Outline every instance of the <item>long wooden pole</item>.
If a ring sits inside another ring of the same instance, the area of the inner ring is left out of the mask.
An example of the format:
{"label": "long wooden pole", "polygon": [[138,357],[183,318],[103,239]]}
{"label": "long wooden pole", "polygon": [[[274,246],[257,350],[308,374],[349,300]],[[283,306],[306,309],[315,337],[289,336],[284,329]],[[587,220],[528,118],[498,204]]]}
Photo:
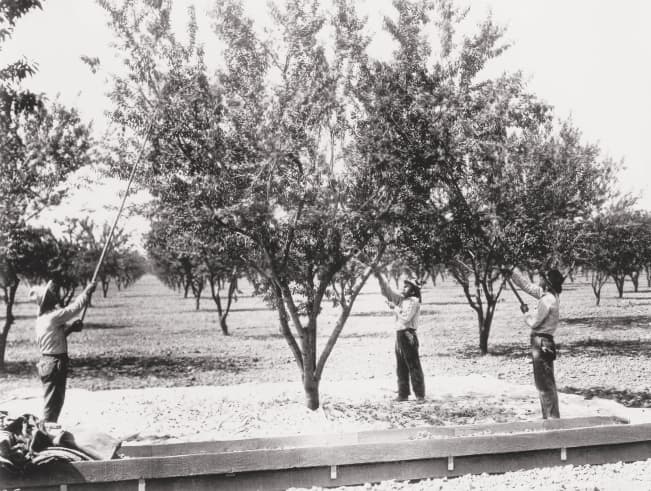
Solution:
{"label": "long wooden pole", "polygon": [[506,278],[506,280],[511,288],[516,297],[520,303],[522,305],[526,305],[526,304],[521,297],[514,286],[510,278]]}
{"label": "long wooden pole", "polygon": [[[91,281],[91,283],[96,282],[99,271],[107,253],[120,217],[124,208],[130,189],[136,173],[137,168],[143,154],[146,143],[149,139],[149,135],[153,126],[154,119],[152,118],[149,124],[135,161],[131,170],[129,178],[121,204],[117,213],[101,254],[94,271]],[[82,312],[81,319],[83,322],[88,308],[88,302]]]}

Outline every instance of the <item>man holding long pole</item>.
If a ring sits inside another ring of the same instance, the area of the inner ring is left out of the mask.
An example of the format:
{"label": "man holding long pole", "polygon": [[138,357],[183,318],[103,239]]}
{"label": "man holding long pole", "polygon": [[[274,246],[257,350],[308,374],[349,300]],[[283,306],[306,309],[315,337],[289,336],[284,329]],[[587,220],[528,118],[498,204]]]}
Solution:
{"label": "man holding long pole", "polygon": [[[91,281],[82,294],[68,307],[61,309],[56,308],[59,302],[58,287],[51,280],[47,285],[44,290],[37,295],[37,301],[39,308],[36,323],[36,334],[41,354],[41,358],[38,364],[38,371],[45,390],[44,421],[56,423],[64,403],[68,369],[67,336],[72,332],[83,330],[83,323],[92,294],[96,287],[98,274],[108,250],[121,215],[154,121],[152,117],[131,171],[124,195],[107,239],[95,268]],[[81,313],[81,317],[68,327],[65,323]]]}
{"label": "man holding long pole", "polygon": [[[524,321],[531,329],[531,344],[535,385],[539,392],[542,414],[543,419],[560,417],[557,391],[554,374],[554,361],[556,357],[556,348],[553,336],[558,326],[559,320],[559,296],[562,291],[563,276],[558,270],[554,269],[540,275],[541,279],[538,285],[530,282],[516,268],[511,271],[504,269],[504,274],[521,304],[521,310],[524,315]],[[513,279],[514,283],[527,293],[539,299],[536,307],[531,313],[511,283],[509,276]]]}
{"label": "man holding long pole", "polygon": [[59,308],[59,288],[53,281],[49,281],[45,287],[36,293],[35,299],[38,306],[35,328],[36,338],[40,353],[40,357],[37,367],[38,373],[44,388],[44,405],[43,418],[45,422],[57,422],[64,403],[67,382],[68,366],[68,354],[67,337],[71,332],[82,331],[82,320],[76,320],[70,326],[65,323],[77,316],[87,305],[96,286],[96,282],[91,282],[79,296],[71,303],[67,307]]}

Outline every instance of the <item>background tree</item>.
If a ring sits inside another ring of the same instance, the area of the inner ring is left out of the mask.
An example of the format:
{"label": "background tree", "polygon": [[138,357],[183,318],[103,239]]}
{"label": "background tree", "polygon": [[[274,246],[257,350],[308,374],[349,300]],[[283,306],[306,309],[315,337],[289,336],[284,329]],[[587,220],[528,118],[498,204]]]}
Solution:
{"label": "background tree", "polygon": [[640,272],[649,261],[650,251],[649,243],[651,239],[647,215],[643,212],[631,208],[631,203],[623,199],[600,214],[593,217],[587,224],[588,233],[584,242],[583,247],[586,258],[586,265],[591,271],[593,288],[598,306],[600,301],[601,288],[608,278],[612,278],[616,286],[619,298],[623,298],[625,277],[638,278]]}
{"label": "background tree", "polygon": [[[92,279],[93,274],[110,233],[111,225],[105,221],[100,227],[89,217],[73,218],[68,221],[66,232],[70,241],[74,242],[81,249],[78,256],[79,266],[77,270],[80,280],[86,283]],[[128,245],[130,237],[123,228],[117,227],[112,238],[101,266],[98,271],[98,279],[101,285],[103,297],[106,298],[111,280],[119,276],[119,265],[120,257],[128,252]]]}
{"label": "background tree", "polygon": [[[20,281],[24,255],[31,245],[19,242],[32,234],[28,223],[45,208],[59,202],[67,190],[62,184],[70,173],[89,162],[92,143],[87,125],[83,124],[76,111],[64,107],[56,103],[46,104],[41,97],[21,89],[20,82],[35,71],[35,66],[25,60],[19,60],[5,67],[0,67],[0,258],[5,305],[5,318],[0,337],[0,370],[3,370],[7,337],[14,319],[13,310],[15,295]],[[12,33],[16,20],[34,8],[40,6],[40,2],[26,0],[18,2],[3,2],[0,6],[0,48]]]}

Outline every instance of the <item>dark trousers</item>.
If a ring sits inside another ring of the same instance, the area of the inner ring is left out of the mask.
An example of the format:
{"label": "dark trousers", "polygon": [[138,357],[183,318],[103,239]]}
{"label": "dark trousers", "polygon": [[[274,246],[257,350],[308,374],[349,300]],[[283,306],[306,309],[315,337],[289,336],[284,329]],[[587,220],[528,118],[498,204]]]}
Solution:
{"label": "dark trousers", "polygon": [[410,379],[414,394],[419,398],[423,398],[425,395],[424,377],[419,356],[419,343],[414,329],[406,329],[397,331],[395,350],[396,354],[397,366],[398,394],[399,398],[407,398],[410,393]]}
{"label": "dark trousers", "polygon": [[554,374],[554,361],[556,354],[556,347],[552,336],[539,334],[531,336],[531,344],[533,363],[534,381],[539,394],[543,419],[554,418],[560,418],[557,391]]}
{"label": "dark trousers", "polygon": [[47,422],[57,422],[64,403],[66,389],[68,369],[68,357],[66,353],[59,355],[42,355],[37,365],[38,373],[44,388],[44,406],[43,419]]}

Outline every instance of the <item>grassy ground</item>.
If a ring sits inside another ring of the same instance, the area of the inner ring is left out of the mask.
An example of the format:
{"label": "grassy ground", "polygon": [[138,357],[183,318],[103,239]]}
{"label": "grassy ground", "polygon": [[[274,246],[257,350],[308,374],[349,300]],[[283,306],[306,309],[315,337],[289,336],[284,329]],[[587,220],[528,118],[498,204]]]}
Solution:
{"label": "grassy ground", "polygon": [[[210,298],[202,299],[201,311],[194,311],[194,299],[185,299],[161,285],[155,277],[147,276],[129,290],[121,292],[110,290],[108,298],[94,297],[94,307],[88,311],[85,331],[70,338],[73,373],[69,382],[70,388],[107,389],[167,386],[225,385],[249,382],[300,381],[300,376],[285,342],[278,330],[277,316],[245,286],[229,318],[230,336],[223,336],[216,321],[215,309]],[[557,382],[561,390],[583,395],[613,398],[631,407],[651,407],[651,290],[641,286],[639,293],[633,293],[629,284],[623,299],[617,299],[614,284],[604,286],[601,306],[596,308],[589,284],[581,278],[567,286],[561,298],[561,326],[556,336],[561,350],[556,366]],[[511,292],[506,291],[499,305],[490,338],[488,356],[479,356],[476,320],[459,287],[450,280],[424,289],[420,328],[421,356],[425,374],[458,375],[484,373],[517,383],[532,384],[531,366],[528,356],[528,330],[523,326],[516,301]],[[362,379],[391,376],[394,372],[392,319],[386,310],[375,282],[370,282],[362,293],[325,369],[324,377],[329,380]],[[33,366],[38,354],[33,339],[34,305],[27,300],[26,291],[19,291],[16,322],[10,333],[7,354],[7,374],[0,376],[0,390],[39,386]],[[336,311],[328,306],[320,319],[321,347],[334,323]],[[437,387],[427,387],[431,394]]]}

